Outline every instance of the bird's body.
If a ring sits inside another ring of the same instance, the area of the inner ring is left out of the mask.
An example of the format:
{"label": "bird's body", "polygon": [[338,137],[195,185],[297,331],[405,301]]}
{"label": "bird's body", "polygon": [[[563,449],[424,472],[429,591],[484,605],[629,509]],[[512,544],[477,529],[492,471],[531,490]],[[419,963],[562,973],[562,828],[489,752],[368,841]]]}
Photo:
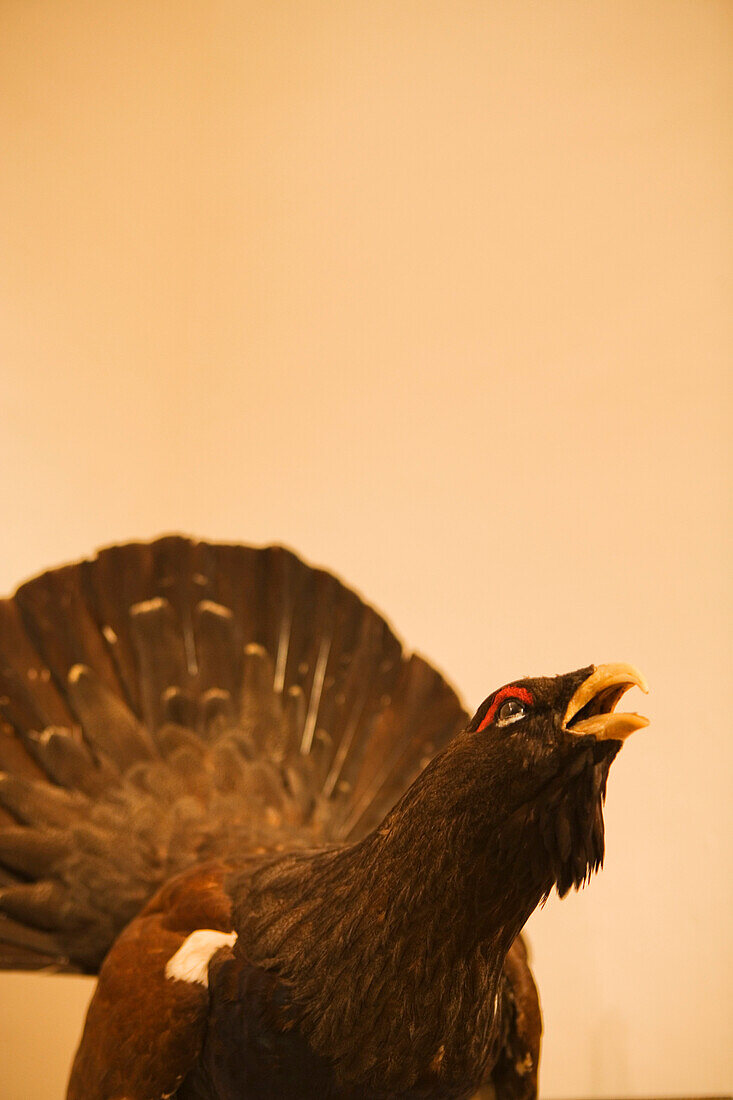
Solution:
{"label": "bird's body", "polygon": [[608,770],[624,736],[643,721],[611,712],[622,692],[641,679],[629,666],[590,667],[552,679],[518,681],[489,696],[470,722],[452,689],[420,658],[405,656],[385,622],[333,577],[305,566],[287,551],[214,546],[169,538],[150,545],[113,548],[89,563],[46,574],[0,605],[0,671],[5,723],[0,749],[8,772],[0,786],[7,824],[1,828],[0,962],[101,973],[71,1077],[68,1100],[289,1100],[464,1100],[486,1085],[499,1100],[530,1100],[535,1096],[542,1019],[520,932],[536,904],[556,886],[561,894],[583,882],[603,859],[602,802]]}
{"label": "bird's body", "polygon": [[[449,972],[416,982],[396,952],[382,975],[385,1004],[360,1003],[344,973],[315,1001],[322,1026],[320,1045],[333,1054],[317,1054],[297,1010],[292,988],[251,957],[244,938],[224,931],[239,923],[226,886],[233,871],[219,864],[209,864],[186,873],[164,888],[141,915],[123,932],[103,966],[71,1082],[69,1097],[91,1099],[121,1095],[160,1097],[173,1094],[184,1100],[226,1100],[237,1097],[310,1098],[459,1097],[471,1096],[481,1084],[485,1064],[494,1064],[501,1033],[493,1029],[497,999],[507,1012],[508,980],[503,971],[495,975],[480,949],[455,960]],[[540,1017],[533,985],[529,997],[523,991],[532,1026],[532,1036],[513,1035],[526,1076],[524,1096],[535,1078]],[[436,981],[456,980],[456,1015],[447,1019],[436,995]],[[372,954],[351,961],[358,978],[357,995],[378,961]],[[334,1070],[334,1053],[341,1046],[345,1076]],[[487,994],[483,1014],[477,1013],[474,998],[481,989]],[[526,962],[518,941],[512,959],[525,972]],[[375,1035],[377,1006],[384,1012],[383,1033]],[[372,1073],[357,1074],[360,1058],[367,1069],[373,1057]],[[479,1034],[476,1018],[483,1015],[485,1029]],[[349,1006],[362,1018],[349,1017]],[[154,1023],[155,1045],[149,1038]],[[330,967],[338,960],[327,955]],[[191,898],[200,898],[194,910]]]}

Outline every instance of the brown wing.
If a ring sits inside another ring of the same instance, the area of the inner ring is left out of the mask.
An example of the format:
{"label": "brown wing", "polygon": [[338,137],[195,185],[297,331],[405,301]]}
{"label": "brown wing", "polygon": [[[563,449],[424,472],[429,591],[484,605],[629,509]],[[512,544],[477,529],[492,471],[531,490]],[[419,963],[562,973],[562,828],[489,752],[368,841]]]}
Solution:
{"label": "brown wing", "polygon": [[166,966],[193,931],[204,928],[228,933],[231,929],[230,903],[221,886],[226,869],[217,863],[185,873],[164,887],[140,915],[120,935],[103,964],[72,1071],[67,1100],[141,1100],[173,1095],[199,1056],[204,1037],[209,1004],[208,990],[198,982],[174,980],[166,976]]}

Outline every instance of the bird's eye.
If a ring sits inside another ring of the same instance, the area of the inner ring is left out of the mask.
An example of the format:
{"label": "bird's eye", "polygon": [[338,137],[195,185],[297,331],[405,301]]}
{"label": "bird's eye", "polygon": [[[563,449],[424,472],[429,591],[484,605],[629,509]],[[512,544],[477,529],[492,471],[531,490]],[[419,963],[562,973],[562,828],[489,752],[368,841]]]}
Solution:
{"label": "bird's eye", "polygon": [[523,704],[516,699],[509,699],[501,705],[497,718],[497,725],[507,725],[519,720],[525,716],[526,710]]}

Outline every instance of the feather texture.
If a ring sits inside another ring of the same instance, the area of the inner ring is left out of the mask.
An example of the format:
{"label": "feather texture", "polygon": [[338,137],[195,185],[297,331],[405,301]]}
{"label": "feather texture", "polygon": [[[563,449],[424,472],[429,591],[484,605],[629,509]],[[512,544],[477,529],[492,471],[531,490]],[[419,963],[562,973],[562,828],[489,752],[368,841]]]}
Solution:
{"label": "feather texture", "polygon": [[465,723],[467,716],[454,691],[424,659],[406,654],[385,619],[330,573],[309,567],[287,549],[213,544],[170,536],[149,544],[127,544],[104,549],[94,559],[47,572],[23,585],[13,598],[0,601],[0,862],[5,884],[0,894],[0,966],[96,970],[115,937],[164,881],[189,865],[206,858],[359,839],[378,823],[429,760]]}

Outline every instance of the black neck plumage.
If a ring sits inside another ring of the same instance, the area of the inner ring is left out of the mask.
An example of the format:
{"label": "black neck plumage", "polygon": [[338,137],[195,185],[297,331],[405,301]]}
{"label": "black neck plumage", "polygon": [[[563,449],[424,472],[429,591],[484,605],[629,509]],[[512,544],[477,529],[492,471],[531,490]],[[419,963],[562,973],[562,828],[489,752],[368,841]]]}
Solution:
{"label": "black neck plumage", "polygon": [[503,962],[511,943],[551,882],[546,860],[528,861],[519,847],[530,840],[514,821],[506,831],[499,830],[486,807],[438,759],[421,777],[378,829],[357,844],[329,850],[294,853],[271,859],[234,882],[235,926],[243,949],[259,964],[277,974],[288,989],[292,1014],[314,1049],[339,1064],[342,1075],[352,1081],[386,1083],[394,1093],[408,1092],[427,1072],[474,1087],[495,1046],[500,1025]]}

